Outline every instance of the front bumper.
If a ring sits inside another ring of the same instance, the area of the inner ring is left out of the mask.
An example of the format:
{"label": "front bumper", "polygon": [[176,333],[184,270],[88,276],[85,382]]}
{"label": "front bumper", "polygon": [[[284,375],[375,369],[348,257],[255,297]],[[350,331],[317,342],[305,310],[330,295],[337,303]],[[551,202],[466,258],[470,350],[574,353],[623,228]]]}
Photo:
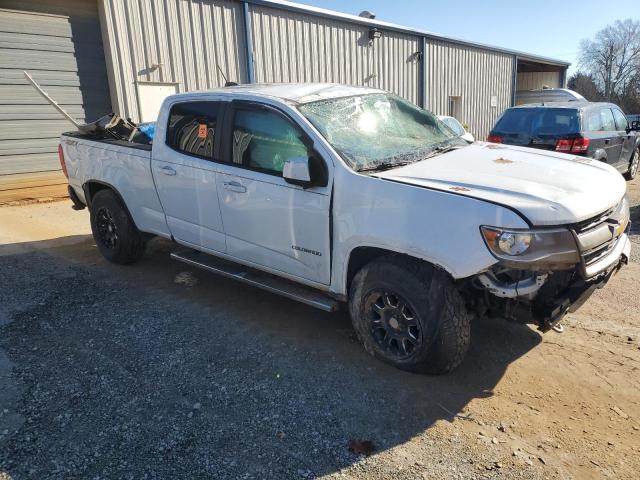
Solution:
{"label": "front bumper", "polygon": [[604,258],[586,268],[586,274],[569,285],[563,293],[545,302],[543,308],[534,309],[534,315],[542,331],[546,331],[558,324],[567,313],[577,311],[597,289],[603,288],[609,281],[622,267],[628,263],[630,257],[631,243],[627,235],[623,233],[612,251]]}
{"label": "front bumper", "polygon": [[588,264],[582,263],[569,270],[547,272],[542,274],[538,272],[519,272],[529,276],[516,279],[512,284],[505,280],[504,271],[501,278],[490,271],[475,277],[475,286],[491,295],[483,295],[483,305],[506,318],[520,322],[537,324],[542,331],[547,331],[559,323],[566,314],[578,310],[597,289],[604,287],[620,268],[629,262],[631,244],[627,234],[623,233],[611,247],[607,254],[602,256],[594,263]]}
{"label": "front bumper", "polygon": [[592,278],[609,269],[614,265],[618,264],[621,257],[628,259],[630,258],[631,243],[626,232],[620,236],[613,249],[605,256],[594,263],[584,266],[583,274],[585,278]]}

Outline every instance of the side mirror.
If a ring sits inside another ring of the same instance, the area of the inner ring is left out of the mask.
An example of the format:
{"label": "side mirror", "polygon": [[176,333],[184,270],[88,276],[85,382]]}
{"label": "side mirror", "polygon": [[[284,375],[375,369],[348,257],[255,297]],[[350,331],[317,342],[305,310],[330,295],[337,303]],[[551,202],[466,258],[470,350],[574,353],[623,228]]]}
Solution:
{"label": "side mirror", "polygon": [[326,186],[328,183],[328,174],[326,164],[315,153],[310,156],[303,156],[291,157],[284,163],[283,170],[283,177],[288,183],[300,186],[306,189],[316,186]]}
{"label": "side mirror", "polygon": [[640,121],[632,121],[630,130],[635,131],[640,131]]}

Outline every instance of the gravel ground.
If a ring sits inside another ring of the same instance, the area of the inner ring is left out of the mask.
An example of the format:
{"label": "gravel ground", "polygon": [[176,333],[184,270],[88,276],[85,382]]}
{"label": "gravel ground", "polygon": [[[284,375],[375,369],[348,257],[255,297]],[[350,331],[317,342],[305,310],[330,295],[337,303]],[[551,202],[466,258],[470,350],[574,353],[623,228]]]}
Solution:
{"label": "gravel ground", "polygon": [[[11,236],[0,229],[0,234],[0,344],[0,479],[117,478],[153,479],[180,478],[520,478],[636,478],[640,448],[640,301],[637,292],[640,269],[636,252],[632,263],[578,312],[567,319],[565,334],[540,334],[532,328],[493,319],[474,323],[472,349],[461,368],[449,376],[432,377],[402,373],[367,356],[355,341],[346,312],[329,314],[169,261],[170,243],[154,239],[143,262],[125,268],[105,263],[86,233],[86,213],[71,211],[66,203],[0,208],[0,225],[11,225]],[[371,440],[375,449],[369,458],[348,451],[351,440]],[[637,181],[630,187],[635,222],[640,225],[640,189]],[[640,244],[638,228],[633,241]]]}

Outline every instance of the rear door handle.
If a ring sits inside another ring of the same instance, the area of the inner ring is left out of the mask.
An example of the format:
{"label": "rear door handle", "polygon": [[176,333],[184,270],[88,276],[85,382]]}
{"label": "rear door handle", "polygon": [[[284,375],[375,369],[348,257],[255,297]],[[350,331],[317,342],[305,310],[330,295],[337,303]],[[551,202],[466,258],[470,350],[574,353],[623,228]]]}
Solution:
{"label": "rear door handle", "polygon": [[167,175],[171,176],[175,176],[177,172],[171,167],[169,166],[161,166],[163,167],[159,167],[159,171],[164,174]]}
{"label": "rear door handle", "polygon": [[247,188],[238,182],[236,181],[232,181],[228,182],[224,182],[224,188],[227,190],[239,193],[246,193],[247,189]]}

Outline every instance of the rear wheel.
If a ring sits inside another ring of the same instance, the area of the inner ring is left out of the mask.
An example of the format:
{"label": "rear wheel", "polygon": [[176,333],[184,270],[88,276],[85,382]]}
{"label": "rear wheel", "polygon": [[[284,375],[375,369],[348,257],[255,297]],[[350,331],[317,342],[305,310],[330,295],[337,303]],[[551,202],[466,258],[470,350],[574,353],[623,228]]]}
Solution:
{"label": "rear wheel", "polygon": [[378,258],[364,267],[354,277],[350,290],[350,312],[354,328],[365,349],[374,356],[403,370],[438,374],[450,372],[458,366],[464,358],[470,341],[470,318],[463,300],[447,274],[428,265],[400,256]]}
{"label": "rear wheel", "polygon": [[630,162],[628,171],[624,175],[627,180],[632,180],[636,177],[640,163],[640,148],[637,148],[634,153]]}
{"label": "rear wheel", "polygon": [[141,258],[145,249],[145,240],[143,235],[136,227],[118,196],[113,191],[105,189],[96,193],[91,202],[90,214],[91,226],[94,239],[99,250],[106,259],[116,264],[129,264]]}

